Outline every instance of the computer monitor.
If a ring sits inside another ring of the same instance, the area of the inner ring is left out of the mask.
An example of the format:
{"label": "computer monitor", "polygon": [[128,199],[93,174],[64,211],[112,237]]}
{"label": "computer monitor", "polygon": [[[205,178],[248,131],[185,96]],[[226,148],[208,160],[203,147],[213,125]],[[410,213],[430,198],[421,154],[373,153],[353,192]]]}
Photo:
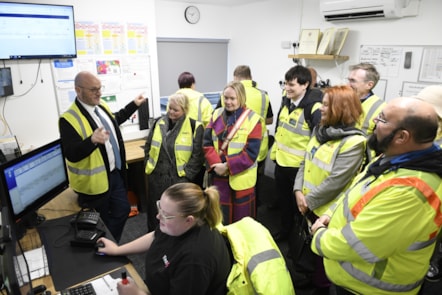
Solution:
{"label": "computer monitor", "polygon": [[23,230],[27,227],[36,225],[37,216],[36,211],[42,206],[51,200],[67,188],[69,185],[65,161],[60,138],[17,158],[0,165],[0,193],[2,197],[1,203],[9,208],[11,213],[11,218],[15,221],[18,239],[23,233],[19,230]]}
{"label": "computer monitor", "polygon": [[1,209],[1,219],[2,223],[1,228],[2,233],[0,247],[0,276],[1,294],[9,294],[13,295],[20,294],[30,294],[32,287],[32,283],[28,269],[28,267],[24,268],[20,267],[19,256],[23,255],[21,245],[19,245],[15,235],[13,223],[14,223],[9,212],[9,208],[4,205]]}

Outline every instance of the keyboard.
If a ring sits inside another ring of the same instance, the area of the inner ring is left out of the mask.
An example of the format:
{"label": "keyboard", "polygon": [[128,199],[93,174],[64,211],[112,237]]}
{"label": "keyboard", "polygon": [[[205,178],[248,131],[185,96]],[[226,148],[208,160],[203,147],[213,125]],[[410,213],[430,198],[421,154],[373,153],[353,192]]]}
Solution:
{"label": "keyboard", "polygon": [[87,283],[87,284],[82,285],[63,290],[60,294],[63,295],[96,295],[96,293],[92,284],[91,283]]}

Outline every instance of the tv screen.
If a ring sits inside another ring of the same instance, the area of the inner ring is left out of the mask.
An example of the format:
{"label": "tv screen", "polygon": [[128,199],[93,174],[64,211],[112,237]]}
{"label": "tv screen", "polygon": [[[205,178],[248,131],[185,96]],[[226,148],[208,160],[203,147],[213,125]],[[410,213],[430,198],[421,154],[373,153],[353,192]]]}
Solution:
{"label": "tv screen", "polygon": [[[27,219],[36,216],[35,212],[42,206],[58,195],[68,187],[68,179],[64,156],[61,145],[60,138],[54,141],[12,160],[5,163],[0,166],[0,193],[2,196],[1,203],[5,204],[9,207],[13,219],[17,224],[30,221]],[[33,220],[30,220],[31,225]]]}
{"label": "tv screen", "polygon": [[24,3],[0,2],[0,38],[1,42],[0,51],[0,59],[30,59],[53,58],[71,58],[76,57],[76,47],[75,32],[74,11],[73,6],[69,5],[34,4]]}
{"label": "tv screen", "polygon": [[0,68],[0,97],[2,97],[9,96],[14,94],[13,89],[12,81],[11,68],[7,67],[3,67],[5,68]]}

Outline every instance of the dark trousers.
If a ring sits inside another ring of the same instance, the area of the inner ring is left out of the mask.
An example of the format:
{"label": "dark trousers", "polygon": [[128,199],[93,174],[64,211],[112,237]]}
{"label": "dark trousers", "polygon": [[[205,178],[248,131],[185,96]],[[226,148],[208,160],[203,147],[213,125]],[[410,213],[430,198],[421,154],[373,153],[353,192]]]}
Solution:
{"label": "dark trousers", "polygon": [[262,197],[260,196],[261,192],[260,193],[261,189],[260,187],[262,184],[262,179],[264,176],[265,163],[265,159],[262,161],[258,162],[257,173],[257,181],[255,186],[256,204],[256,208],[261,205]]}
{"label": "dark trousers", "polygon": [[293,188],[296,175],[299,169],[298,167],[287,167],[279,166],[276,162],[275,169],[275,177],[276,191],[278,198],[278,205],[280,209],[281,217],[281,227],[280,231],[281,235],[287,236],[292,229],[295,219],[299,220],[302,216],[296,208],[295,199],[293,192]]}
{"label": "dark trousers", "polygon": [[119,242],[123,231],[124,226],[130,212],[130,204],[128,200],[127,193],[124,182],[119,170],[115,169],[110,176],[109,190],[106,194],[96,197],[87,195],[79,194],[79,205],[82,207],[93,208],[100,213],[100,217],[116,241]]}
{"label": "dark trousers", "polygon": [[336,285],[332,285],[330,289],[330,294],[333,295],[353,295],[356,294],[349,291],[342,287]]}

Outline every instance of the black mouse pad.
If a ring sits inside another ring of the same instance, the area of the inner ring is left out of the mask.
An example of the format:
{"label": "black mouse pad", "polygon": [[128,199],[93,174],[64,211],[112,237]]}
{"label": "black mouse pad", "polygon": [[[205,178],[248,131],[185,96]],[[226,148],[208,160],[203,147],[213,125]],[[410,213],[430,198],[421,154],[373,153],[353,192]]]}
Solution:
{"label": "black mouse pad", "polygon": [[[37,227],[48,258],[49,271],[53,281],[56,290],[59,291],[101,275],[106,272],[109,272],[130,262],[127,257],[117,256],[100,256],[95,254],[95,249],[90,247],[75,247],[71,246],[71,241],[76,233],[70,223],[73,215],[55,219],[47,220]],[[106,232],[106,237],[113,239],[110,233],[101,221],[98,227]]]}

